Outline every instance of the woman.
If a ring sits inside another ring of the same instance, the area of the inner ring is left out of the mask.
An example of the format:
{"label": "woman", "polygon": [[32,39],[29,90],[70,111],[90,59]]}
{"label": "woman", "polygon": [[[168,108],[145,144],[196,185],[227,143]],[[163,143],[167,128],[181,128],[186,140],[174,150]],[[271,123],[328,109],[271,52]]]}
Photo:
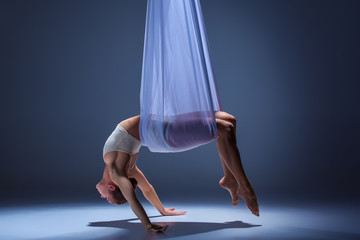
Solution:
{"label": "woman", "polygon": [[[157,209],[162,215],[180,215],[186,213],[183,211],[177,212],[172,208],[164,208],[151,184],[147,180],[143,174],[136,165],[136,161],[141,144],[139,134],[139,128],[140,116],[135,116],[119,123],[114,131],[105,143],[103,155],[106,166],[105,167],[102,180],[96,186],[102,197],[107,199],[111,204],[121,204],[127,201],[136,215],[147,229],[154,232],[162,232],[166,230],[167,226],[162,226],[151,223],[145,211],[135,195],[134,189],[137,185],[142,191],[144,195]],[[243,199],[252,213],[259,217],[259,209],[256,196],[252,186],[247,178],[243,169],[240,156],[236,142],[236,120],[234,116],[222,111],[216,111],[215,116],[219,136],[217,140],[217,146],[224,172],[224,177],[219,181],[220,186],[229,191],[232,198],[233,206],[238,204],[239,197]]]}

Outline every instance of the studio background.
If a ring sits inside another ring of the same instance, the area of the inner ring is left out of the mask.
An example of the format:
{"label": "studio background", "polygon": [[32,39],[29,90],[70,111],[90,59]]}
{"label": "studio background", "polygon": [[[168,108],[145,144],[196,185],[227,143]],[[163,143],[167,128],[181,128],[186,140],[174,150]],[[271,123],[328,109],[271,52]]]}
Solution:
{"label": "studio background", "polygon": [[[214,69],[223,110],[237,117],[238,145],[245,170],[255,189],[260,201],[284,199],[323,200],[359,200],[358,182],[359,158],[359,32],[358,1],[275,1],[201,0]],[[103,202],[95,188],[103,173],[102,147],[106,139],[121,120],[139,114],[139,99],[146,6],[146,0],[129,1],[52,1],[39,0],[35,1],[0,1],[1,39],[1,166],[0,171],[1,203],[32,203],[78,201]],[[230,201],[229,194],[217,185],[223,174],[215,140],[209,144],[187,152],[172,154],[151,153],[145,146],[140,152],[138,165],[155,188],[162,200],[183,200]]]}

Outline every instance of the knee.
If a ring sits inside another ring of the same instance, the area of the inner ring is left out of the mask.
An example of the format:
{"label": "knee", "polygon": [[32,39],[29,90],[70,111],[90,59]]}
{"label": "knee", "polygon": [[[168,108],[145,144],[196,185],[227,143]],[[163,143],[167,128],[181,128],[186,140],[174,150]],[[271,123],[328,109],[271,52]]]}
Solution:
{"label": "knee", "polygon": [[236,118],[232,115],[226,112],[220,111],[219,111],[215,113],[215,118],[230,122],[231,123],[236,127]]}
{"label": "knee", "polygon": [[231,122],[234,127],[236,127],[236,118],[232,115],[228,114],[230,115],[224,120]]}
{"label": "knee", "polygon": [[228,131],[235,131],[236,127],[236,118],[234,116],[230,115],[223,119],[225,123],[225,129]]}
{"label": "knee", "polygon": [[219,137],[220,139],[225,140],[232,140],[234,139],[236,134],[235,131],[235,126],[231,121],[221,120],[219,121],[217,121],[217,126]]}

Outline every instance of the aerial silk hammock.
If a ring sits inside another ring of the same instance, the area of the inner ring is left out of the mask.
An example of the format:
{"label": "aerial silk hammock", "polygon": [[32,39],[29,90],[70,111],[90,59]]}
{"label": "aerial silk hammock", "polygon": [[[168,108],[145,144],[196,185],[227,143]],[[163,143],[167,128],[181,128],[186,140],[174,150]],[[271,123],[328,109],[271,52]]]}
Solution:
{"label": "aerial silk hammock", "polygon": [[215,120],[214,111],[220,111],[221,107],[210,59],[206,32],[203,17],[199,0],[148,0],[145,31],[142,74],[140,96],[140,138],[143,146],[147,146],[152,152],[179,152],[189,150],[209,142],[217,138],[218,134]]}

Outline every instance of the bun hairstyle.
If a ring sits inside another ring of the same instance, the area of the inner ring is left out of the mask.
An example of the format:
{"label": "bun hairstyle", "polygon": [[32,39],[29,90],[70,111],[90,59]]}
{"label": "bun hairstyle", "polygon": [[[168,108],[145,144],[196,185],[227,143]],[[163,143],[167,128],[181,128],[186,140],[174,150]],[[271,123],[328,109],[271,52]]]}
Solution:
{"label": "bun hairstyle", "polygon": [[[115,190],[111,192],[113,197],[116,202],[117,205],[120,205],[126,203],[127,201],[123,195],[121,191],[118,186],[117,186]],[[137,182],[135,178],[129,178],[130,181],[134,189],[136,188],[137,184]]]}

